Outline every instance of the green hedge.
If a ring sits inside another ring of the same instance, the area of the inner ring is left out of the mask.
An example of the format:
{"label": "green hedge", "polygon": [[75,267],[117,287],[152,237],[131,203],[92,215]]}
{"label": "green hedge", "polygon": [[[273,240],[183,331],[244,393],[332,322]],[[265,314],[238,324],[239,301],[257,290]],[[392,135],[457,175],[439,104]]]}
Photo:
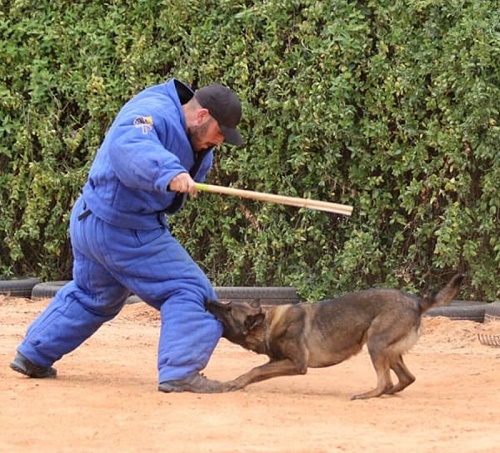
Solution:
{"label": "green hedge", "polygon": [[392,285],[414,290],[439,286],[458,269],[470,273],[463,297],[488,300],[500,297],[500,165],[499,160],[500,38],[498,2],[492,0],[342,1],[154,1],[150,0],[87,2],[17,0],[1,2],[0,25],[0,274],[35,274],[47,279],[63,279],[71,276],[71,254],[67,234],[68,212],[85,179],[92,158],[119,107],[140,89],[175,76],[195,87],[217,80],[234,87],[244,102],[243,130],[248,142],[241,148],[222,147],[218,152],[210,183],[354,205],[351,218],[223,196],[202,194],[171,221],[174,232],[217,285],[293,285],[308,300],[372,285]]}

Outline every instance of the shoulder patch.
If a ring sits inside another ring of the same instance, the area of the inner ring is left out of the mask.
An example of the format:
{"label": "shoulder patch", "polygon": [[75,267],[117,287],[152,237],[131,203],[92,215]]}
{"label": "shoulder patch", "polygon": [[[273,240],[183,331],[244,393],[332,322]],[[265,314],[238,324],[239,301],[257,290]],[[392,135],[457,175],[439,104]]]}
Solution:
{"label": "shoulder patch", "polygon": [[134,127],[139,128],[141,128],[143,134],[147,134],[149,132],[153,129],[153,118],[150,116],[144,117],[146,116],[139,116],[134,119],[133,123]]}

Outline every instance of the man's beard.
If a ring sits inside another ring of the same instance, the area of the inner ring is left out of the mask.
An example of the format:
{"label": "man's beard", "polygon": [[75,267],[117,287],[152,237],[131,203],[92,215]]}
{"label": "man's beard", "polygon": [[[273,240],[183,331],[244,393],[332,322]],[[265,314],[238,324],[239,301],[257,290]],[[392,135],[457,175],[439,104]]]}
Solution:
{"label": "man's beard", "polygon": [[187,129],[187,136],[190,142],[192,147],[195,152],[202,152],[213,147],[215,145],[208,146],[204,146],[204,136],[206,135],[208,128],[208,124],[203,124],[199,126],[193,126]]}

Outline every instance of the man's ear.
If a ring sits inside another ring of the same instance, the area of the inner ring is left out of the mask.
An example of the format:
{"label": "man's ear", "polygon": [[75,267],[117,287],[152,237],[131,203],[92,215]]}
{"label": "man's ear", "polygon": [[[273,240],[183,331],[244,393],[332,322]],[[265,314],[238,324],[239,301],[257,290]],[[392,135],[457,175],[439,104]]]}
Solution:
{"label": "man's ear", "polygon": [[210,116],[210,113],[208,109],[204,108],[200,108],[197,113],[196,120],[197,118],[197,125],[200,125],[204,123],[209,120]]}
{"label": "man's ear", "polygon": [[265,319],[265,314],[263,313],[259,313],[255,315],[250,315],[246,318],[245,323],[245,327],[249,330],[247,331],[251,331],[263,323]]}

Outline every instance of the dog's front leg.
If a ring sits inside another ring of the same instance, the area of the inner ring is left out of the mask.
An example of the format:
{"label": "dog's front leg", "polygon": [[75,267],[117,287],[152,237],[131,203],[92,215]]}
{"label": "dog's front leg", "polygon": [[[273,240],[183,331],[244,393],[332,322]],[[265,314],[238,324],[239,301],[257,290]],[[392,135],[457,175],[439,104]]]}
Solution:
{"label": "dog's front leg", "polygon": [[289,359],[284,359],[286,360],[271,361],[263,365],[254,368],[232,381],[226,382],[226,391],[233,391],[242,389],[248,385],[254,383],[280,376],[290,375],[307,374],[307,366],[301,367]]}

